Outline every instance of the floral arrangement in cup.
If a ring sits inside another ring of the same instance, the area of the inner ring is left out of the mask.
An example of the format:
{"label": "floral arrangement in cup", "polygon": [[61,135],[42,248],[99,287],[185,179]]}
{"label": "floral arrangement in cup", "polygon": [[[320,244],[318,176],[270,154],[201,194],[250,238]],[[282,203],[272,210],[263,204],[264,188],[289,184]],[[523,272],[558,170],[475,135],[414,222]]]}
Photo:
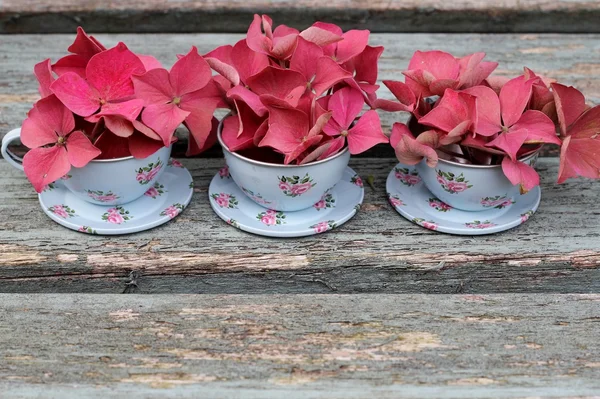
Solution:
{"label": "floral arrangement in cup", "polygon": [[351,154],[358,154],[379,143],[385,143],[389,140],[382,132],[378,114],[373,110],[362,112],[363,106],[376,100],[378,60],[384,48],[368,46],[369,30],[352,30],[344,32],[337,25],[319,22],[302,31],[282,25],[275,27],[268,16],[255,15],[245,38],[232,45],[222,46],[205,55],[207,61],[220,75],[215,79],[232,113],[222,121],[222,139],[229,150],[257,160],[283,164],[303,164],[328,158],[339,152],[347,146]]}
{"label": "floral arrangement in cup", "polygon": [[583,94],[575,88],[563,85],[524,68],[524,74],[511,78],[491,75],[498,63],[483,61],[485,53],[476,53],[460,58],[441,51],[416,51],[404,73],[405,81],[383,81],[398,101],[376,100],[374,105],[382,110],[408,112],[413,115],[408,124],[394,123],[390,140],[401,163],[415,165],[425,159],[429,167],[435,167],[440,158],[465,164],[486,165],[501,165],[504,174],[513,185],[519,185],[522,194],[539,185],[539,176],[533,167],[520,160],[539,150],[543,143],[561,146],[558,183],[577,176],[600,178],[600,106],[588,107]]}
{"label": "floral arrangement in cup", "polygon": [[24,171],[37,192],[68,173],[71,167],[81,168],[94,159],[110,159],[126,157],[145,158],[163,147],[169,147],[176,139],[174,135],[176,129],[182,122],[190,132],[188,155],[198,154],[216,142],[216,124],[212,114],[221,101],[221,95],[211,75],[210,67],[194,47],[167,71],[153,56],[134,53],[121,42],[109,50],[92,36],[88,35],[79,27],[75,41],[67,48],[70,53],[53,64],[47,59],[35,65],[34,71],[39,83],[40,98],[29,112],[21,130],[21,142],[30,149],[23,159]]}

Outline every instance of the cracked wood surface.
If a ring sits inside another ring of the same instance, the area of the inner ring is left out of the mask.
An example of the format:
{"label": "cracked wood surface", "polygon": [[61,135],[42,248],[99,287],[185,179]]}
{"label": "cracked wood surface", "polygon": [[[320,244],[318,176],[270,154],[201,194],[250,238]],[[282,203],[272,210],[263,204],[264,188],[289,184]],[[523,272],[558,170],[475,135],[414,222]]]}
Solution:
{"label": "cracked wood surface", "polygon": [[125,296],[95,295],[0,295],[0,390],[3,398],[160,397],[188,397],[251,398],[368,398],[452,398],[595,397],[600,390],[600,344],[597,339],[600,332],[600,295],[332,295],[225,295]]}
{"label": "cracked wood surface", "polygon": [[361,28],[379,32],[599,32],[600,4],[594,0],[498,0],[456,0],[452,1],[434,0],[330,0],[326,2],[314,0],[178,0],[173,1],[155,0],[114,1],[98,0],[1,0],[0,5],[0,33],[18,33],[69,32],[82,23],[92,31],[107,32],[245,32],[254,13],[267,13],[275,20],[300,28],[307,26],[318,20],[337,23],[346,29]]}
{"label": "cracked wood surface", "polygon": [[[461,55],[486,50],[490,59],[500,63],[497,74],[514,76],[520,73],[525,65],[537,72],[559,80],[564,84],[573,85],[584,92],[591,103],[600,104],[600,62],[600,34],[574,35],[532,34],[372,34],[370,45],[382,45],[386,48],[379,64],[379,79],[402,79],[401,71],[407,68],[409,60],[416,49],[427,50],[438,49]],[[39,98],[33,68],[36,63],[47,57],[55,61],[66,53],[66,49],[75,36],[70,34],[21,35],[4,35],[0,39],[0,135],[19,126],[34,102]],[[97,36],[106,46],[113,46],[121,40],[136,52],[155,55],[165,66],[170,67],[175,60],[175,54],[187,52],[192,45],[196,45],[203,54],[220,45],[237,42],[243,35],[234,34],[102,34]],[[405,114],[382,112],[380,114],[384,131],[389,132],[394,122],[407,120]],[[377,146],[364,156],[395,157],[390,146]],[[175,144],[174,156],[184,156],[186,145],[186,133],[180,132],[181,141]],[[383,85],[378,93],[379,97],[391,99],[391,93]],[[221,157],[220,149],[215,148],[203,156]],[[547,146],[546,154],[556,154],[555,146]]]}
{"label": "cracked wood surface", "polygon": [[[210,180],[222,165],[222,159],[181,159],[195,179],[195,194],[189,207],[172,222],[149,231],[117,237],[92,236],[65,229],[48,218],[41,210],[35,193],[23,175],[4,161],[0,161],[0,176],[3,186],[0,197],[0,292],[55,292],[108,293],[132,292],[147,293],[348,293],[508,293],[512,292],[591,293],[600,291],[600,257],[597,200],[600,189],[598,184],[589,180],[573,180],[561,185],[556,185],[557,159],[541,158],[538,168],[542,179],[542,201],[538,212],[525,224],[508,232],[487,236],[453,236],[432,232],[415,225],[398,215],[386,200],[385,178],[396,162],[392,159],[360,158],[351,161],[351,165],[364,179],[373,174],[375,190],[365,186],[365,200],[359,213],[347,223],[326,234],[296,239],[273,239],[248,234],[229,226],[214,214],[209,204],[207,191]],[[131,271],[137,272],[136,286],[126,285]]]}

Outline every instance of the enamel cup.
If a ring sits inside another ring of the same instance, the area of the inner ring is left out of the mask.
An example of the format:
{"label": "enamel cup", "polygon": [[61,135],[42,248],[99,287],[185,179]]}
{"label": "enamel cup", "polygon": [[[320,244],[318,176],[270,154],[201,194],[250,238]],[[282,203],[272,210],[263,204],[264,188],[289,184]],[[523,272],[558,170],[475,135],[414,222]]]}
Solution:
{"label": "enamel cup", "polygon": [[[103,205],[121,205],[137,199],[143,195],[160,177],[166,168],[170,155],[171,147],[163,147],[145,159],[137,159],[131,156],[114,159],[91,160],[86,166],[79,168],[72,167],[68,174],[62,177],[59,181],[75,195],[81,199],[94,204]],[[2,155],[12,166],[23,171],[22,159],[9,151],[8,146],[11,142],[20,138],[20,128],[11,131],[3,137],[1,151]]]}
{"label": "enamel cup", "polygon": [[[447,204],[455,208],[467,211],[481,211],[496,208],[500,209],[514,203],[520,194],[519,186],[511,183],[503,173],[501,165],[481,165],[463,164],[447,160],[439,159],[437,166],[433,168],[429,167],[424,160],[416,166],[416,170],[431,193]],[[519,160],[534,167],[540,150]]]}
{"label": "enamel cup", "polygon": [[349,162],[350,154],[347,147],[331,157],[323,160],[302,165],[284,165],[257,161],[230,151],[222,140],[221,134],[222,122],[218,130],[218,139],[223,149],[225,159],[230,175],[239,188],[252,200],[263,207],[279,211],[296,211],[308,208],[318,202],[327,191],[339,182]]}

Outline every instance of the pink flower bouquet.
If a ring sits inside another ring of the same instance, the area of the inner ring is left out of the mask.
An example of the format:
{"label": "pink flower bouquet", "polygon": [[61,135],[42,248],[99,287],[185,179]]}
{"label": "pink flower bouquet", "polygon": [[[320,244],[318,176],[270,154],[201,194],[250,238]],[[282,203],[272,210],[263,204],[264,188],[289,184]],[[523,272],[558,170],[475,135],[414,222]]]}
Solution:
{"label": "pink flower bouquet", "polygon": [[592,107],[586,106],[583,94],[577,90],[536,74],[526,67],[522,75],[510,78],[491,75],[498,63],[483,61],[485,53],[477,53],[460,58],[440,51],[417,52],[413,56],[405,74],[405,82],[383,81],[398,101],[375,100],[374,105],[382,110],[408,112],[412,114],[410,124],[394,123],[390,141],[398,158],[403,164],[414,165],[425,159],[429,167],[435,167],[440,158],[465,164],[484,165],[501,165],[504,174],[513,185],[519,185],[523,194],[539,184],[539,176],[533,167],[521,160],[539,149],[543,143],[561,146],[558,182],[577,176],[600,178],[600,106]]}

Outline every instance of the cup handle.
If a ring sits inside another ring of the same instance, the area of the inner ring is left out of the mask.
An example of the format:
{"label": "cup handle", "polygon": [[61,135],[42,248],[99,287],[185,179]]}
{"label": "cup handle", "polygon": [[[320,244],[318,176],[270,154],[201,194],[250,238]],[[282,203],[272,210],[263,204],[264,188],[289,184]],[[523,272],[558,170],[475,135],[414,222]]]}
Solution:
{"label": "cup handle", "polygon": [[2,140],[1,153],[3,158],[10,164],[14,167],[22,171],[24,170],[22,163],[22,158],[14,154],[8,150],[8,146],[11,142],[16,140],[20,138],[21,128],[17,128],[9,132],[4,136]]}

